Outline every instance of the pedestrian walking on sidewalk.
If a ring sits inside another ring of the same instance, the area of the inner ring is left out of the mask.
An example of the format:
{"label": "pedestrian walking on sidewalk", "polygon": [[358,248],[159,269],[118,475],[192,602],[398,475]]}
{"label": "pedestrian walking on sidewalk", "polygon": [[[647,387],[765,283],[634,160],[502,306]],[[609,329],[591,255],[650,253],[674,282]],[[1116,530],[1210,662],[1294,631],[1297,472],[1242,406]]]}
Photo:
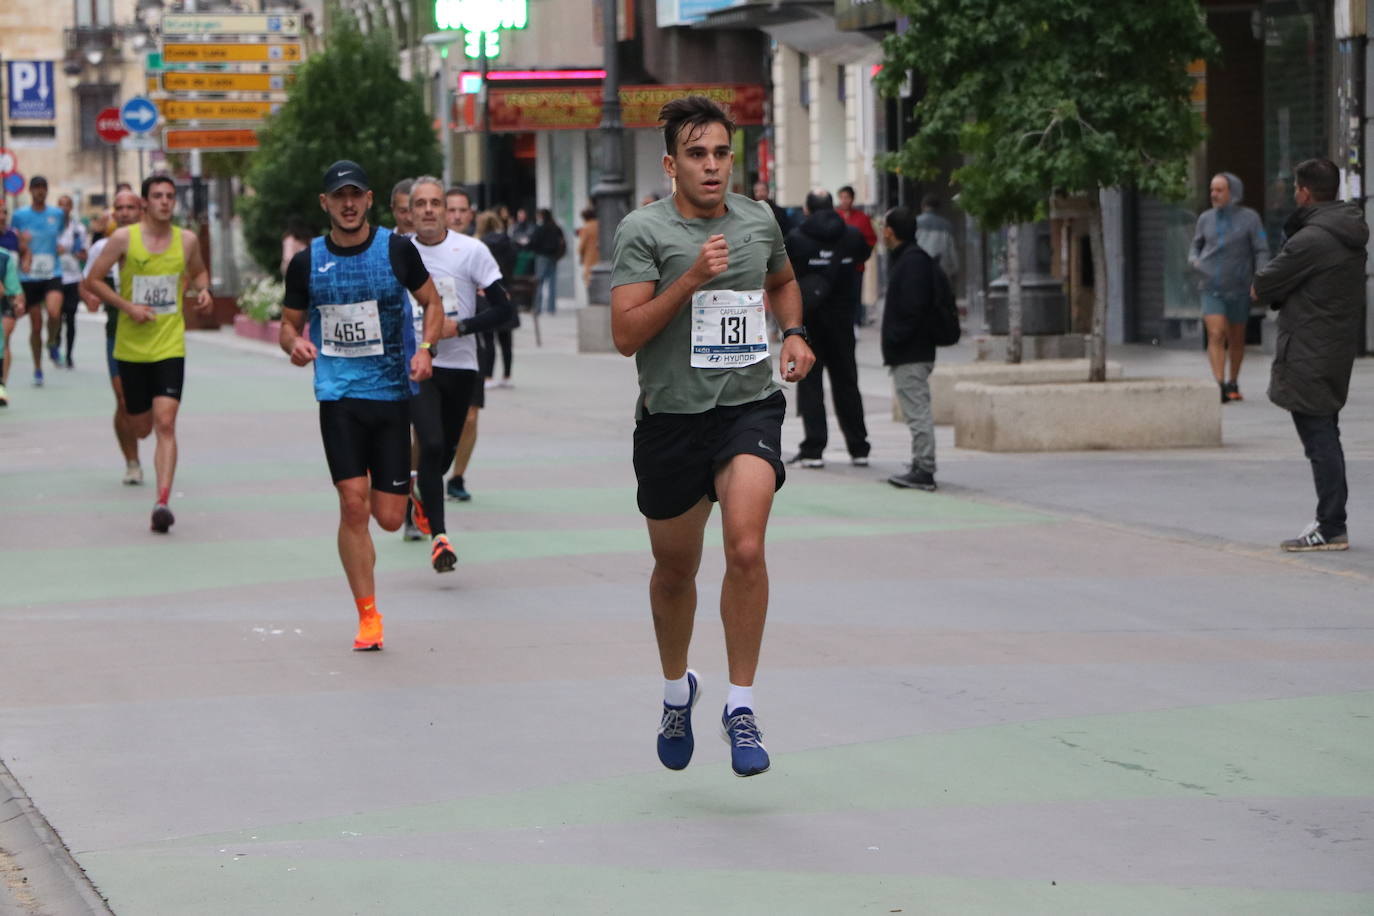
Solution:
{"label": "pedestrian walking on sidewalk", "polygon": [[907,472],[889,477],[888,482],[896,487],[934,491],[936,466],[934,428],[929,381],[936,357],[936,342],[932,333],[938,294],[952,297],[945,274],[929,255],[916,243],[917,217],[908,207],[896,207],[884,217],[883,241],[892,253],[881,328],[881,347],[883,359],[893,378],[895,392],[911,434],[911,463]]}
{"label": "pedestrian walking on sidewalk", "polygon": [[1280,543],[1285,551],[1348,550],[1346,505],[1348,489],[1337,418],[1346,401],[1363,318],[1368,227],[1359,205],[1337,201],[1341,176],[1335,164],[1324,158],[1302,161],[1294,170],[1296,210],[1283,226],[1287,239],[1278,255],[1256,274],[1250,296],[1278,311],[1278,335],[1268,394],[1271,401],[1290,412],[1312,469],[1317,496],[1316,519],[1297,537]]}
{"label": "pedestrian walking on sidewalk", "polygon": [[[1270,256],[1266,234],[1259,213],[1241,205],[1245,188],[1241,180],[1232,173],[1224,172],[1213,176],[1210,186],[1211,208],[1199,216],[1189,255],[1189,265],[1198,277],[1209,360],[1223,404],[1243,400],[1237,384],[1244,355],[1246,329],[1250,313],[1249,288],[1256,272],[1264,267]],[[1224,374],[1229,353],[1230,381]]]}
{"label": "pedestrian walking on sidewalk", "polygon": [[828,374],[835,413],[853,465],[867,467],[870,450],[858,382],[854,317],[858,302],[858,270],[872,252],[860,230],[846,223],[826,190],[814,190],[807,195],[802,223],[786,235],[786,249],[800,290],[803,307],[803,320],[816,361],[810,373],[797,386],[797,400],[805,435],[790,463],[809,468],[824,468],[823,452],[829,440],[821,370]]}
{"label": "pedestrian walking on sidewalk", "polygon": [[685,769],[693,754],[692,708],[701,695],[700,681],[688,665],[705,528],[715,500],[721,503],[725,569],[720,598],[730,684],[720,721],[730,747],[733,772],[742,778],[765,772],[771,765],[755,712],[753,691],[768,603],[765,535],[774,495],[786,479],[779,449],[786,400],[774,379],[765,322],[765,295],[784,332],[779,365],[784,381],[801,381],[814,362],[801,321],[800,296],[776,221],[766,205],[727,191],[733,160],[733,123],[713,101],[693,95],[668,102],[661,110],[665,142],[664,170],[677,183],[674,195],[628,213],[615,233],[611,304],[612,335],[619,353],[635,356],[639,383],[633,448],[640,512],[646,517],[654,565],[648,592],[665,684],[657,745],[659,759],[667,769]]}

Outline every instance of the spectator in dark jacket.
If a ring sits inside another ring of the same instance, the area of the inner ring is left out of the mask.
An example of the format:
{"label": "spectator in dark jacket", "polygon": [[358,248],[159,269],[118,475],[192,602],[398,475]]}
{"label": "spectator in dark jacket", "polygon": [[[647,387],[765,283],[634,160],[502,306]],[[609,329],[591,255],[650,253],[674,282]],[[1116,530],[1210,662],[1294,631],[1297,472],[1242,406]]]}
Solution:
{"label": "spectator in dark jacket", "polygon": [[931,407],[929,378],[934,367],[936,348],[929,332],[935,282],[947,282],[930,257],[916,242],[917,216],[907,207],[898,207],[888,212],[884,220],[883,241],[891,252],[890,265],[881,328],[881,347],[884,364],[890,367],[897,399],[906,418],[912,441],[911,465],[907,472],[889,477],[888,482],[897,487],[934,491],[936,487],[934,425]]}
{"label": "spectator in dark jacket", "polygon": [[560,226],[556,223],[550,210],[540,207],[537,211],[537,224],[530,238],[528,248],[534,253],[536,260],[535,272],[539,284],[535,295],[534,310],[551,314],[556,311],[557,273],[557,263],[567,251],[566,239]]}
{"label": "spectator in dark jacket", "polygon": [[[495,211],[485,211],[477,215],[475,234],[488,248],[501,271],[503,283],[509,290],[514,274],[518,250],[515,244],[503,229],[503,223]],[[510,320],[497,328],[494,333],[502,357],[503,371],[501,381],[494,384],[500,387],[512,387],[513,344],[512,331],[520,326],[518,309],[512,308]],[[492,353],[491,369],[484,387],[493,387],[495,360]],[[492,343],[490,335],[485,335],[485,341],[479,335],[479,343],[485,343],[489,350]]]}
{"label": "spectator in dark jacket", "polygon": [[1370,234],[1359,205],[1336,201],[1340,180],[1339,169],[1327,159],[1314,159],[1302,162],[1294,169],[1296,211],[1283,226],[1287,239],[1281,251],[1255,275],[1250,297],[1279,311],[1277,343],[1268,395],[1273,404],[1290,411],[1312,469],[1318,501],[1315,520],[1296,538],[1281,542],[1285,551],[1345,550],[1349,547],[1346,521],[1347,484],[1337,416],[1346,402],[1354,359],[1358,349],[1365,295],[1366,246]]}
{"label": "spectator in dark jacket", "polygon": [[803,223],[786,235],[786,249],[803,296],[803,319],[816,361],[811,371],[797,386],[797,403],[804,427],[804,438],[790,463],[812,468],[824,467],[823,454],[828,438],[821,369],[828,373],[836,413],[853,465],[866,467],[870,450],[858,385],[853,317],[857,304],[858,284],[854,281],[858,266],[868,259],[872,249],[858,230],[845,224],[828,192],[821,190],[808,193]]}

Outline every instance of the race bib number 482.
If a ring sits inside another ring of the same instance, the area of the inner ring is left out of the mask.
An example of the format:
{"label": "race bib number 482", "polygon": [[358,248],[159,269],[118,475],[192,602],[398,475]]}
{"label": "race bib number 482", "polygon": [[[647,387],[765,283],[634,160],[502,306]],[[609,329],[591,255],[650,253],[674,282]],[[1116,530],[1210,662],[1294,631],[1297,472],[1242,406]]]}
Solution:
{"label": "race bib number 482", "polygon": [[752,365],[768,358],[769,350],[762,290],[739,291],[723,290],[708,290],[695,293],[692,300],[691,353],[691,366],[695,368],[734,368]]}
{"label": "race bib number 482", "polygon": [[321,353],[326,356],[348,358],[382,355],[384,351],[377,300],[357,303],[319,306],[321,335]]}
{"label": "race bib number 482", "polygon": [[132,278],[133,286],[132,291],[134,304],[149,306],[156,315],[168,315],[177,313],[177,289],[180,275],[136,275]]}

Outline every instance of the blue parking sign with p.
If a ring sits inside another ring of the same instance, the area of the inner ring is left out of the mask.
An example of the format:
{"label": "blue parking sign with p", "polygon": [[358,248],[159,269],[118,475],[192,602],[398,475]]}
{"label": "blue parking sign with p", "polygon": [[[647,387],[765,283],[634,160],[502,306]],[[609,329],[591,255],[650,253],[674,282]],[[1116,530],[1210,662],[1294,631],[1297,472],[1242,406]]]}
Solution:
{"label": "blue parking sign with p", "polygon": [[22,120],[55,120],[55,103],[54,66],[52,61],[8,61],[7,66],[7,84],[9,101],[8,114],[11,119]]}

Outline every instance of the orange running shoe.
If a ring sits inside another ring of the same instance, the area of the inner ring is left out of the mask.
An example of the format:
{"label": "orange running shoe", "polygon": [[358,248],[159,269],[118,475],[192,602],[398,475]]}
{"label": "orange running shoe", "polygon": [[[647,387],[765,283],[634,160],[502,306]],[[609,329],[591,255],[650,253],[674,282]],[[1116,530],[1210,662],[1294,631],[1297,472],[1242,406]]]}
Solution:
{"label": "orange running shoe", "polygon": [[456,554],[445,534],[441,534],[433,537],[431,559],[433,568],[437,572],[442,573],[451,571],[455,568],[457,560]]}
{"label": "orange running shoe", "polygon": [[366,651],[381,650],[383,646],[383,615],[377,612],[360,617],[358,633],[355,637],[353,647],[354,651]]}
{"label": "orange running shoe", "polygon": [[415,487],[411,487],[410,498],[412,506],[412,519],[414,524],[423,535],[431,535],[431,530],[427,516],[425,514],[421,500],[418,498]]}

